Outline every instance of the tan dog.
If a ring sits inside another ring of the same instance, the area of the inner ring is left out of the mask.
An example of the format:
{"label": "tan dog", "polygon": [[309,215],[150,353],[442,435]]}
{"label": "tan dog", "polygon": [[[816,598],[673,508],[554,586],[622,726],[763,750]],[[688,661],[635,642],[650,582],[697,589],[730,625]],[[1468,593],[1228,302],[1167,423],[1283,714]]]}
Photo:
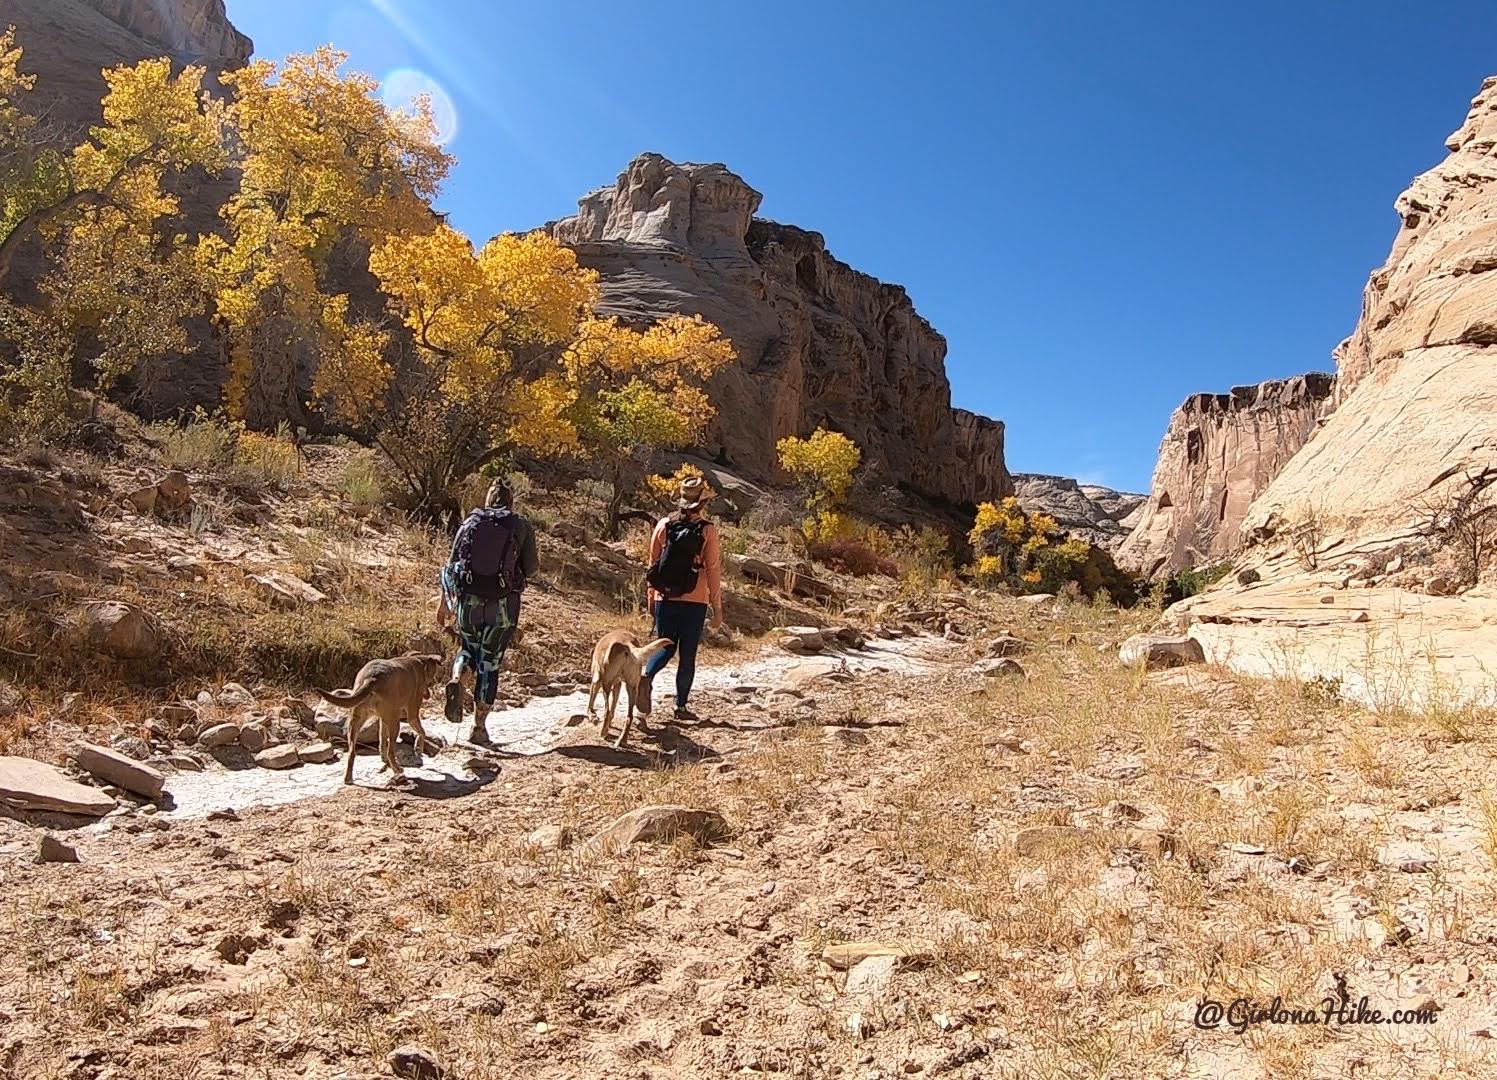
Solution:
{"label": "tan dog", "polygon": [[588,714],[593,716],[596,697],[601,691],[605,704],[605,713],[601,726],[600,738],[606,742],[619,699],[621,685],[628,690],[628,705],[624,725],[615,745],[623,746],[627,740],[636,708],[640,711],[641,721],[651,712],[650,679],[642,673],[648,662],[673,644],[669,638],[656,639],[641,647],[635,646],[632,634],[622,629],[605,634],[595,648],[592,657],[592,682],[589,695]]}
{"label": "tan dog", "polygon": [[447,670],[444,657],[437,654],[409,654],[393,659],[376,659],[365,664],[358,672],[352,688],[347,690],[317,691],[329,703],[351,710],[346,729],[348,747],[344,783],[352,784],[358,734],[368,716],[376,716],[380,719],[379,750],[383,769],[389,768],[397,779],[404,774],[394,757],[400,722],[403,717],[415,731],[424,750],[428,743],[435,743],[423,729],[420,714],[422,703],[432,684]]}

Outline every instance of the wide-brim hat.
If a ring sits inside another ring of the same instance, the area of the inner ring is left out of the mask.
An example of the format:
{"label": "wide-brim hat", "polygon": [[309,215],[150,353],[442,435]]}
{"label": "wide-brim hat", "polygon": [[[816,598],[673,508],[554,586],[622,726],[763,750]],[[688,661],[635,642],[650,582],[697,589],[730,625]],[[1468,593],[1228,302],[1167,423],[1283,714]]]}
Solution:
{"label": "wide-brim hat", "polygon": [[689,476],[681,480],[678,490],[677,501],[678,508],[682,510],[694,510],[703,506],[713,498],[715,494],[701,477]]}

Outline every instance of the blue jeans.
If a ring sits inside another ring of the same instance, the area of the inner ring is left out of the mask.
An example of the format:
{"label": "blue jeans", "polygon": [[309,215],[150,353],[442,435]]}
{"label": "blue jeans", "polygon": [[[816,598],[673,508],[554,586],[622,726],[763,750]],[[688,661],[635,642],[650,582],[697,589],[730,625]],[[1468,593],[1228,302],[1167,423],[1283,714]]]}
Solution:
{"label": "blue jeans", "polygon": [[662,600],[656,604],[654,630],[656,637],[671,639],[675,644],[652,659],[645,668],[645,674],[652,678],[668,663],[673,656],[678,656],[676,679],[676,708],[685,708],[694,680],[697,652],[705,627],[708,605],[692,601]]}

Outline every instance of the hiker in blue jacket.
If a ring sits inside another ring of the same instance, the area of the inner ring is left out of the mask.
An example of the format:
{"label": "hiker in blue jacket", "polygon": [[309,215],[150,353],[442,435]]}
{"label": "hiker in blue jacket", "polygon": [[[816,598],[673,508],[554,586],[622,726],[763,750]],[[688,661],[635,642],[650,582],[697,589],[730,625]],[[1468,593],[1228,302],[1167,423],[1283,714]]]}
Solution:
{"label": "hiker in blue jacket", "polygon": [[512,509],[513,494],[503,481],[495,481],[488,490],[484,506],[475,509],[458,529],[449,559],[441,572],[441,594],[437,616],[439,625],[455,624],[460,646],[446,690],[445,713],[450,723],[460,723],[463,712],[463,684],[471,677],[473,682],[474,716],[469,742],[489,744],[486,718],[496,700],[499,669],[520,620],[521,596],[526,584],[539,570],[534,528]]}

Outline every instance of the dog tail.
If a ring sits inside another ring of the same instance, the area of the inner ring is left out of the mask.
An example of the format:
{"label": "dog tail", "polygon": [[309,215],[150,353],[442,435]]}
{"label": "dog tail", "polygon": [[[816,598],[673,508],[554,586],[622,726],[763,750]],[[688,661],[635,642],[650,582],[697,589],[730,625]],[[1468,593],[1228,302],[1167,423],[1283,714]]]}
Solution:
{"label": "dog tail", "polygon": [[352,708],[357,706],[367,699],[373,692],[375,688],[375,680],[371,679],[355,685],[353,689],[341,689],[329,691],[314,688],[322,698],[332,704],[345,708]]}
{"label": "dog tail", "polygon": [[665,650],[674,646],[675,642],[668,638],[658,638],[635,650],[636,657],[642,665],[647,664]]}

